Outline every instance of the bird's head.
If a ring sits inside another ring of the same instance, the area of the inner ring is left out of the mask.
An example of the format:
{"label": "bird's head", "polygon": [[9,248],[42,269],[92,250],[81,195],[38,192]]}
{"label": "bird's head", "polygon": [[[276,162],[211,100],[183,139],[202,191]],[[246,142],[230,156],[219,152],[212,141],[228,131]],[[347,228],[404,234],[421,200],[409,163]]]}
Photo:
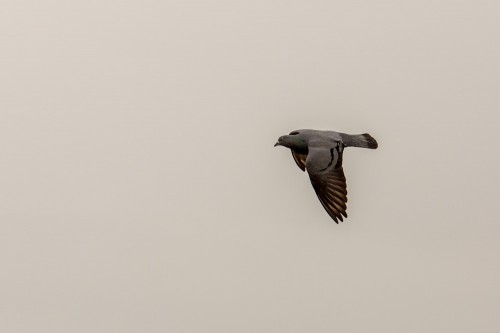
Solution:
{"label": "bird's head", "polygon": [[294,131],[289,134],[290,135],[285,135],[278,138],[278,140],[274,146],[283,146],[298,151],[307,150],[307,143],[306,139],[303,134],[302,134],[298,131]]}

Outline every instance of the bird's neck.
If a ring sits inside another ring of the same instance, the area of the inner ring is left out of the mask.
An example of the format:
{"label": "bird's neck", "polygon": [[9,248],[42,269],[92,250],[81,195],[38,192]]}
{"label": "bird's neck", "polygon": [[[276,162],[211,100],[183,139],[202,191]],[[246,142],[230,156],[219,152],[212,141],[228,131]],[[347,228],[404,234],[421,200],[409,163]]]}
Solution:
{"label": "bird's neck", "polygon": [[307,145],[295,145],[292,147],[289,148],[295,152],[295,153],[307,155],[308,153],[308,149]]}

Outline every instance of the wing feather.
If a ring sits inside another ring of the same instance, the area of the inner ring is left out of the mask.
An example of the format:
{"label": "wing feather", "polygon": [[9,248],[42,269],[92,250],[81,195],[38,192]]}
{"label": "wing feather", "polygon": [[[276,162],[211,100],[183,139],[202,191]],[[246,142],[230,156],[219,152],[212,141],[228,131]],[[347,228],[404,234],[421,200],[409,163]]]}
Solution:
{"label": "wing feather", "polygon": [[292,150],[291,150],[294,160],[299,168],[303,171],[305,171],[306,164],[307,154],[302,154],[295,152]]}
{"label": "wing feather", "polygon": [[[347,210],[347,191],[346,180],[342,166],[342,150],[336,147],[334,148],[318,148],[310,149],[305,164],[313,187],[322,205],[332,219],[338,224],[338,220],[343,221],[343,217],[347,217],[346,208]],[[336,160],[336,164],[331,162]]]}

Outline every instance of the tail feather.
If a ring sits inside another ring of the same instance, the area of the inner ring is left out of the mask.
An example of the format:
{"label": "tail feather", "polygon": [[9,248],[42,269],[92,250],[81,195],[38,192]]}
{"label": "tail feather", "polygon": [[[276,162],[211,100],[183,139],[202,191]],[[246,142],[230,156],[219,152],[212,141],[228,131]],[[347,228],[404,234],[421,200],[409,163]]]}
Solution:
{"label": "tail feather", "polygon": [[366,144],[365,148],[375,149],[378,148],[378,144],[376,140],[369,134],[367,133],[362,134],[362,136],[364,139]]}
{"label": "tail feather", "polygon": [[346,136],[343,140],[345,145],[348,146],[358,147],[363,148],[375,149],[379,146],[378,145],[377,141],[369,134],[367,133],[363,133],[365,134],[353,135],[346,135]]}

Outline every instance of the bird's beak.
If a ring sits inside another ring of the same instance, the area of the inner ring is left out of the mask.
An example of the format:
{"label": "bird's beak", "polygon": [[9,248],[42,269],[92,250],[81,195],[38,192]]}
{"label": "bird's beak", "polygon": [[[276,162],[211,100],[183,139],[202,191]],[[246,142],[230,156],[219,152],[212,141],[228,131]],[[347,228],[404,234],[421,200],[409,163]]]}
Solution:
{"label": "bird's beak", "polygon": [[278,142],[276,142],[274,146],[275,147],[281,144]]}

